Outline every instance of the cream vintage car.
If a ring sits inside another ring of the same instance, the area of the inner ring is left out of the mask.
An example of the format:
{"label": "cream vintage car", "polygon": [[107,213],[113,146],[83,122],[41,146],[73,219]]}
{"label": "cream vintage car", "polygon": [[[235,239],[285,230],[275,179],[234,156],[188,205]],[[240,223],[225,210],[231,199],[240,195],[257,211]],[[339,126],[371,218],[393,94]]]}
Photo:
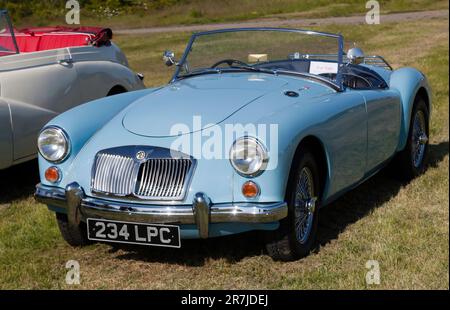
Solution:
{"label": "cream vintage car", "polygon": [[48,121],[63,112],[82,103],[110,95],[144,88],[143,76],[130,70],[126,57],[116,45],[111,42],[112,34],[110,29],[80,27],[75,29],[63,27],[32,28],[19,30],[14,30],[7,12],[0,10],[0,170],[8,167],[35,158],[37,153],[36,140],[40,130]]}

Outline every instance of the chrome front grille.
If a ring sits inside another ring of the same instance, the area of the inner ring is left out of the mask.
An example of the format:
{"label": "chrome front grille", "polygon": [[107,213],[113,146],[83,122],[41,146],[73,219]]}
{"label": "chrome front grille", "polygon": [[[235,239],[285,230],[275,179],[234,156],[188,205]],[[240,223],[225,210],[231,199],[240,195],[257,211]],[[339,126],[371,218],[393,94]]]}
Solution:
{"label": "chrome front grille", "polygon": [[188,159],[150,159],[141,165],[139,171],[138,180],[136,186],[136,195],[139,197],[144,197],[163,198],[178,199],[183,196],[183,191],[187,177],[192,167],[192,161]]}
{"label": "chrome front grille", "polygon": [[122,147],[102,151],[97,154],[92,171],[92,192],[96,194],[123,197],[127,196],[145,200],[183,200],[194,170],[195,160],[183,154],[179,153],[184,156],[174,156],[174,152],[167,149],[146,147],[132,146],[134,147]]}
{"label": "chrome front grille", "polygon": [[132,194],[134,187],[134,182],[133,171],[135,166],[135,162],[132,158],[118,155],[105,154],[99,153],[96,158],[95,169],[93,180],[92,189],[97,192],[116,195],[119,196],[126,196]]}

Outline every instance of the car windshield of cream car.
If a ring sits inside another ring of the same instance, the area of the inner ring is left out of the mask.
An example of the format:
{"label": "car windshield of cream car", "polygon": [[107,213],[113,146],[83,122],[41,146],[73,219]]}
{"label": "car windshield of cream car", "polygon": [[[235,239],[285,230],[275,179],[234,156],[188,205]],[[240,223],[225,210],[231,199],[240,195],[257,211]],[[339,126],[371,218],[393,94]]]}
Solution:
{"label": "car windshield of cream car", "polygon": [[8,16],[4,11],[0,11],[0,57],[10,55],[17,54],[17,47],[13,36],[13,32],[10,21]]}
{"label": "car windshield of cream car", "polygon": [[260,28],[262,29],[231,29],[198,33],[193,35],[181,60],[178,64],[178,69],[173,79],[184,78],[193,75],[242,71],[250,71],[274,74],[285,74],[296,75],[334,84],[339,88],[340,78],[338,70],[342,61],[342,36],[309,31],[282,29]]}

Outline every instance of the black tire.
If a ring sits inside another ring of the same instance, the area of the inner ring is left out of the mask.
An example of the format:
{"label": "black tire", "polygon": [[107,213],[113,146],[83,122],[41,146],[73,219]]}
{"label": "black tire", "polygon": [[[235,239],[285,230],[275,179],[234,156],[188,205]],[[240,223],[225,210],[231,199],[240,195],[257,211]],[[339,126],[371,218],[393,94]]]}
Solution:
{"label": "black tire", "polygon": [[[408,181],[420,175],[425,171],[428,157],[429,145],[429,112],[426,104],[423,98],[419,97],[415,99],[410,121],[407,143],[403,151],[399,153],[394,161],[398,177],[403,180]],[[424,118],[425,124],[426,143],[423,145],[424,147],[422,159],[420,160],[420,164],[414,163],[415,146],[417,138],[414,135],[414,123],[416,119],[416,116],[420,118],[419,114],[422,114]]]}
{"label": "black tire", "polygon": [[87,238],[87,228],[85,223],[81,222],[80,225],[71,225],[68,221],[67,215],[60,213],[56,213],[56,217],[59,229],[65,241],[70,245],[74,247],[83,246],[93,243]]}
{"label": "black tire", "polygon": [[308,255],[315,245],[317,234],[319,201],[316,201],[316,206],[312,214],[312,221],[310,224],[309,236],[301,242],[297,236],[295,207],[296,199],[297,185],[305,167],[309,170],[312,177],[312,181],[314,192],[312,196],[320,198],[320,179],[319,168],[313,155],[308,149],[304,149],[298,156],[290,174],[286,196],[286,200],[288,204],[288,216],[284,219],[280,221],[280,226],[275,232],[268,232],[266,246],[268,253],[274,260],[289,261],[299,259]]}

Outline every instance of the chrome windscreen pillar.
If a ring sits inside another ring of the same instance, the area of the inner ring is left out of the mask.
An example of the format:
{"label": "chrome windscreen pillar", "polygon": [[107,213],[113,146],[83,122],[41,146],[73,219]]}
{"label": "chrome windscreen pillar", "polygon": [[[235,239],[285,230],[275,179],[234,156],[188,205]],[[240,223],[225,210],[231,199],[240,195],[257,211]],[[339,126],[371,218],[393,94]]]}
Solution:
{"label": "chrome windscreen pillar", "polygon": [[200,238],[208,238],[209,234],[210,210],[211,200],[203,193],[197,193],[194,198],[193,205],[194,218],[198,228]]}
{"label": "chrome windscreen pillar", "polygon": [[69,225],[79,226],[81,220],[81,216],[79,208],[84,197],[84,191],[78,183],[72,183],[66,186],[66,190],[67,210],[67,214]]}

